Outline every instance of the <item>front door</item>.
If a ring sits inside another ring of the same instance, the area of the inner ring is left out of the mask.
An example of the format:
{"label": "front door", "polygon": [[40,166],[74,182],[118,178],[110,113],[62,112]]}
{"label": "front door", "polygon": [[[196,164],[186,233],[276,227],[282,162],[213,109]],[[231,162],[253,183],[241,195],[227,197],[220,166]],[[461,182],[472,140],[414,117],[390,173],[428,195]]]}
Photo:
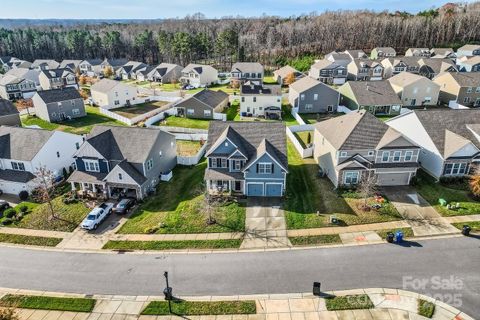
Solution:
{"label": "front door", "polygon": [[235,181],[234,188],[235,191],[241,191],[241,181]]}
{"label": "front door", "polygon": [[416,104],[416,99],[412,99],[411,102],[411,106],[415,106]]}

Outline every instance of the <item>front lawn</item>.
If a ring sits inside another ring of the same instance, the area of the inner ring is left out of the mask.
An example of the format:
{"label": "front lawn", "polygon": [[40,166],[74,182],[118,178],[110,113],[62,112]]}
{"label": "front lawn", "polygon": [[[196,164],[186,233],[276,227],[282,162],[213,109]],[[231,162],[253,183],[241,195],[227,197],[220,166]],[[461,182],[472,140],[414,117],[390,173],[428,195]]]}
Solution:
{"label": "front lawn", "polygon": [[334,234],[330,235],[325,235],[309,236],[305,236],[289,237],[289,239],[293,246],[302,246],[319,245],[334,244],[338,244],[342,243],[340,236],[337,234]]}
{"label": "front lawn", "polygon": [[374,308],[373,302],[372,302],[367,294],[359,294],[361,295],[356,295],[338,296],[331,298],[325,299],[326,307],[328,311],[343,310],[371,309]]}
{"label": "front lawn", "polygon": [[210,121],[214,120],[198,119],[188,118],[184,117],[170,116],[162,120],[158,123],[155,125],[165,126],[180,127],[184,128],[203,129],[208,129]]}
{"label": "front lawn", "polygon": [[145,201],[118,232],[126,234],[138,233],[194,233],[217,232],[241,232],[245,230],[245,206],[241,203],[233,202],[212,208],[212,216],[216,219],[217,223],[213,225],[207,225],[206,221],[208,217],[203,189],[203,179],[206,166],[206,160],[195,166],[177,166],[173,171],[173,179],[169,182],[161,182],[157,188],[156,194],[149,197]]}
{"label": "front lawn", "polygon": [[[436,182],[433,178],[423,171],[418,170],[416,182],[416,188],[420,195],[427,201],[443,216],[470,215],[480,213],[480,202],[475,200],[470,197],[470,193],[467,188],[462,188],[458,186],[454,188],[450,188],[439,182]],[[445,199],[449,205],[459,203],[461,207],[458,209],[449,209],[445,206],[440,205],[439,199]]]}
{"label": "front lawn", "polygon": [[37,246],[54,247],[58,245],[63,239],[59,238],[42,237],[36,236],[29,236],[13,234],[8,234],[0,233],[0,242],[16,244],[29,245]]}
{"label": "front lawn", "polygon": [[240,93],[240,89],[231,87],[230,84],[225,84],[221,85],[219,84],[215,84],[217,85],[209,86],[208,89],[215,91],[220,91],[220,90],[230,95],[235,95],[233,94],[239,95]]}
{"label": "front lawn", "polygon": [[96,302],[96,300],[87,298],[63,298],[59,297],[37,296],[16,295],[8,294],[0,299],[0,306],[6,307],[33,309],[65,311],[76,312],[92,312]]}
{"label": "front lawn", "polygon": [[168,102],[162,101],[153,101],[155,102],[151,102],[134,105],[110,110],[111,111],[130,119],[136,117],[136,116],[144,114],[162,107],[168,104]]}
{"label": "front lawn", "polygon": [[383,239],[386,239],[387,233],[390,232],[394,233],[394,235],[397,231],[401,231],[403,233],[404,237],[405,238],[412,237],[414,236],[413,229],[411,228],[395,228],[397,229],[387,230],[379,230],[375,232]]}
{"label": "front lawn", "polygon": [[48,130],[57,130],[75,134],[85,134],[89,133],[94,125],[125,125],[120,122],[106,116],[100,113],[97,107],[86,106],[87,116],[60,123],[51,123],[43,120],[34,116],[21,116],[22,126],[38,126],[41,128]]}
{"label": "front lawn", "polygon": [[194,156],[198,153],[202,146],[201,142],[199,141],[182,140],[178,140],[176,141],[177,151],[177,155],[182,156]]}
{"label": "front lawn", "polygon": [[239,248],[242,242],[242,239],[220,239],[216,240],[190,240],[168,241],[108,241],[102,249],[119,250],[152,250],[156,251],[165,250],[194,249],[226,249]]}
{"label": "front lawn", "polygon": [[[180,316],[193,315],[228,315],[251,314],[256,314],[256,302],[252,300],[240,301],[194,301],[174,300],[171,305],[173,314]],[[143,311],[141,315],[169,315],[170,313],[167,301],[151,301]]]}

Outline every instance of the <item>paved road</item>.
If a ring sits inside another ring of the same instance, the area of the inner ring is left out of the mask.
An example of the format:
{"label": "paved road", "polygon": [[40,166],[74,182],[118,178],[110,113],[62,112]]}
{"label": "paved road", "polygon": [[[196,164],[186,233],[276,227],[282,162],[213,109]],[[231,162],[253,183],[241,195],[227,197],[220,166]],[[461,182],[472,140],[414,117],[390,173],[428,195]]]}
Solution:
{"label": "paved road", "polygon": [[[107,254],[54,252],[7,247],[0,247],[0,286],[4,287],[97,294],[160,295],[164,286],[163,271],[168,270],[171,275],[171,284],[178,295],[222,295],[305,292],[310,290],[313,281],[320,280],[324,290],[376,287],[402,288],[402,277],[413,277],[419,279],[430,279],[433,275],[447,279],[451,276],[458,276],[463,282],[462,289],[439,291],[443,294],[461,294],[463,304],[460,309],[474,316],[480,314],[480,259],[479,238],[461,238],[427,240],[408,246],[399,246],[388,244],[302,250],[206,254]],[[409,287],[404,289],[430,294],[440,293],[427,285],[425,289]]]}

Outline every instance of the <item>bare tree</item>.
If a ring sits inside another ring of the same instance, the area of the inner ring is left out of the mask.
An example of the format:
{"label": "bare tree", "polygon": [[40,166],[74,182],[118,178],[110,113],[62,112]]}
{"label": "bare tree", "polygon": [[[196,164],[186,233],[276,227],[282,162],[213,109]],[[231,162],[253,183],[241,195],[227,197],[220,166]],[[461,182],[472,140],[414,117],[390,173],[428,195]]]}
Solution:
{"label": "bare tree", "polygon": [[367,171],[362,177],[357,187],[357,191],[361,196],[364,200],[363,209],[367,211],[368,205],[368,199],[374,195],[377,190],[377,177],[374,173]]}

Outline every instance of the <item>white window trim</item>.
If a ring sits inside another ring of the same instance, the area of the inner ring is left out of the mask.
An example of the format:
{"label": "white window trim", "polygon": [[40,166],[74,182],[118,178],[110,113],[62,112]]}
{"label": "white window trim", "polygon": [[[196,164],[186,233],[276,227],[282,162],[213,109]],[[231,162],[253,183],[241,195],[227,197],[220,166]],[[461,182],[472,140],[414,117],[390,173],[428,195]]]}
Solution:
{"label": "white window trim", "polygon": [[347,157],[348,153],[345,151],[341,151],[339,156],[342,157]]}
{"label": "white window trim", "polygon": [[[390,158],[390,151],[383,151],[382,154],[381,158],[381,162],[388,162]],[[384,160],[384,157],[387,153],[388,155],[387,160]]]}
{"label": "white window trim", "polygon": [[[405,156],[404,160],[407,162],[412,161],[413,159],[413,151],[407,151],[405,152]],[[410,158],[410,159],[407,160],[407,157],[409,154]]]}
{"label": "white window trim", "polygon": [[[359,172],[357,171],[344,171],[344,172],[343,178],[344,184],[349,185],[354,184],[358,184],[359,180]],[[352,175],[355,174],[355,183],[349,182],[351,183],[347,183],[347,176]]]}
{"label": "white window trim", "polygon": [[97,160],[86,160],[84,159],[85,170],[89,172],[100,172],[99,163],[99,161]]}
{"label": "white window trim", "polygon": [[[272,163],[263,162],[259,162],[259,165],[258,174],[272,174]],[[262,170],[262,165],[263,167],[263,173]]]}
{"label": "white window trim", "polygon": [[[393,153],[393,157],[392,161],[395,162],[400,162],[401,160],[401,151],[394,151]],[[398,154],[398,160],[395,160],[395,159],[397,156]]]}

